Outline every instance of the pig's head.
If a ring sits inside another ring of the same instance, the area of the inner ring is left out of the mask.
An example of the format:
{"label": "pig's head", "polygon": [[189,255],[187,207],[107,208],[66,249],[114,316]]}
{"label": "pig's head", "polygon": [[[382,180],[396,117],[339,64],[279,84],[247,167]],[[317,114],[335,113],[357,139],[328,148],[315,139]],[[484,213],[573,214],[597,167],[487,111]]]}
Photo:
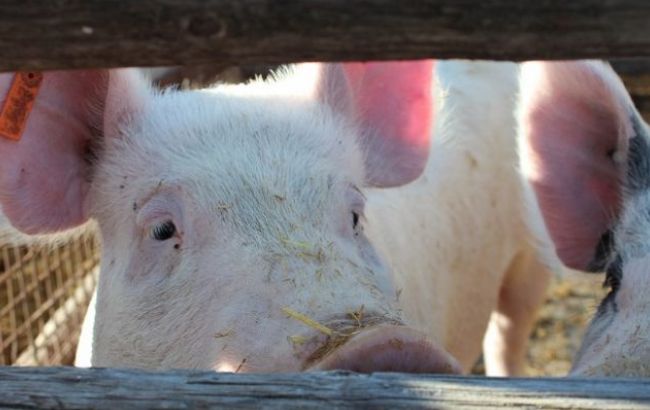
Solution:
{"label": "pig's head", "polygon": [[[97,220],[102,237],[102,271],[98,289],[92,365],[152,368],[198,368],[237,371],[294,371],[314,367],[358,370],[457,371],[455,361],[406,324],[397,306],[390,275],[364,234],[364,188],[399,186],[417,178],[427,161],[432,114],[432,62],[310,65],[282,74],[274,81],[222,87],[204,91],[154,92],[132,71],[46,73],[44,83],[20,142],[0,140],[0,198],[4,210],[16,228],[35,235],[75,227],[90,218]],[[3,94],[12,77],[5,75],[0,78]]]}
{"label": "pig's head", "polygon": [[572,371],[575,375],[609,375],[650,376],[650,131],[638,113],[619,78],[609,66],[600,62],[537,62],[523,64],[520,118],[521,148],[523,171],[535,193],[549,235],[561,260],[571,268],[595,272],[606,272],[605,285],[612,289],[600,305],[587,331]]}

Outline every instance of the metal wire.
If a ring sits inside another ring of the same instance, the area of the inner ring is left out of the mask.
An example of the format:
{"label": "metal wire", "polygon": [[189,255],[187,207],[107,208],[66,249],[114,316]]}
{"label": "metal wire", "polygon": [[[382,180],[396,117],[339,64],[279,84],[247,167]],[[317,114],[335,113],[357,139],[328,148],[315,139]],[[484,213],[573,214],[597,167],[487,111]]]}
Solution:
{"label": "metal wire", "polygon": [[100,256],[97,242],[93,234],[84,234],[61,246],[16,247],[0,246],[0,365],[67,365],[72,364],[83,318],[96,283]]}

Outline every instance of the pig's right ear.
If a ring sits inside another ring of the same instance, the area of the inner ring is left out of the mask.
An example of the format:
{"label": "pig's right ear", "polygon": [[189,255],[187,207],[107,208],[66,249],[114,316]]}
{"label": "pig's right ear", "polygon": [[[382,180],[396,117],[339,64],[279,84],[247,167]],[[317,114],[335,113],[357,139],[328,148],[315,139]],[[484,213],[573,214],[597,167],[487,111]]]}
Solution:
{"label": "pig's right ear", "polygon": [[569,267],[582,270],[599,269],[597,249],[602,237],[612,226],[620,211],[627,145],[634,132],[631,122],[634,107],[619,78],[607,64],[593,61],[581,62],[530,62],[522,65],[519,116],[519,138],[522,171],[534,190],[547,228],[560,259]]}
{"label": "pig's right ear", "polygon": [[[122,122],[126,121],[141,107],[146,87],[131,70],[46,72],[20,139],[16,141],[0,137],[0,205],[14,227],[28,234],[45,234],[78,226],[88,219],[86,198],[92,173],[90,168],[91,148],[99,145],[93,139],[118,135]],[[1,74],[0,79],[0,98],[5,99],[14,78],[14,74]]]}
{"label": "pig's right ear", "polygon": [[359,130],[360,143],[365,155],[365,166],[367,183],[372,186],[383,187],[403,185],[417,178],[423,171],[428,159],[433,122],[433,72],[434,62],[430,60],[414,61],[326,64],[322,64],[318,93],[321,100],[353,121]]}

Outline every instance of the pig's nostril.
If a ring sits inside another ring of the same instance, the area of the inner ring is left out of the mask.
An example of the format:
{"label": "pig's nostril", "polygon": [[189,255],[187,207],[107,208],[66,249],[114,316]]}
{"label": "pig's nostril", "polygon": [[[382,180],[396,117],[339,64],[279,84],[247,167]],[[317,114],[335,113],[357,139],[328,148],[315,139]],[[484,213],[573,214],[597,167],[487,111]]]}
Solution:
{"label": "pig's nostril", "polygon": [[356,336],[313,366],[309,370],[332,370],[336,369],[367,373],[385,371],[420,373],[433,373],[458,374],[462,373],[462,369],[455,359],[445,351],[431,342],[422,334],[412,329],[399,326],[381,326],[366,331]]}

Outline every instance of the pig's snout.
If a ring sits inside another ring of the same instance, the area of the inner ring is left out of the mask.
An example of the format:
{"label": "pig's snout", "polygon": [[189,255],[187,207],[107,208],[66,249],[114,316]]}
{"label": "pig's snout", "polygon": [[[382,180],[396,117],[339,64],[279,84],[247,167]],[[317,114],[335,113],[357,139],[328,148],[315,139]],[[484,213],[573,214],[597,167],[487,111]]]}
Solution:
{"label": "pig's snout", "polygon": [[347,370],[365,373],[386,371],[391,372],[430,373],[460,374],[462,369],[455,359],[448,353],[430,341],[424,334],[403,326],[379,326],[366,330],[355,336],[311,367],[310,370]]}

